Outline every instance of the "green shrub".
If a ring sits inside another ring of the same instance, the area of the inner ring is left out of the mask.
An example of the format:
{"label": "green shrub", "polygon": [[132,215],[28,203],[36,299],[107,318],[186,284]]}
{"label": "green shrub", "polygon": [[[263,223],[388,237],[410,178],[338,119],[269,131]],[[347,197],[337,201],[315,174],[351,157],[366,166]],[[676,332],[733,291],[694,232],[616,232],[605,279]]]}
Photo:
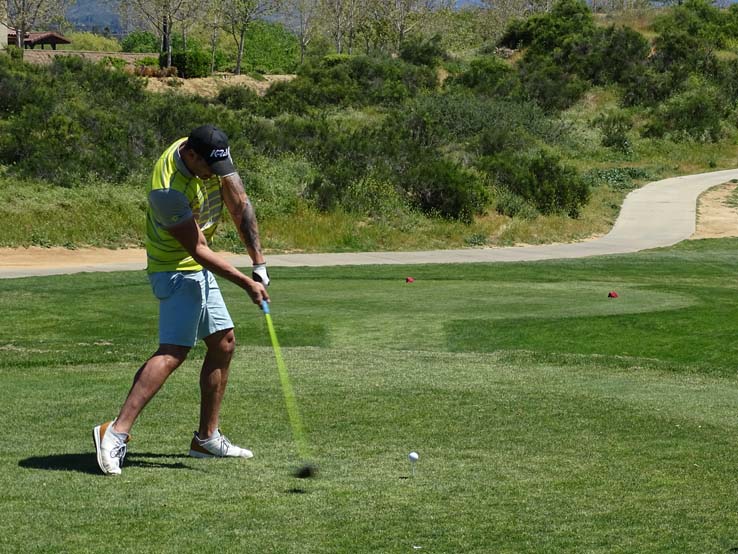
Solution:
{"label": "green shrub", "polygon": [[669,96],[678,84],[677,80],[671,73],[657,70],[649,65],[644,64],[639,66],[634,66],[628,74],[623,76],[622,83],[622,106],[654,106]]}
{"label": "green shrub", "polygon": [[466,90],[455,88],[444,94],[421,94],[407,101],[403,106],[392,111],[387,118],[380,136],[397,138],[403,145],[411,142],[423,147],[437,148],[448,144],[461,143],[488,154],[499,152],[502,142],[514,149],[533,142],[540,141],[551,144],[565,141],[569,129],[560,121],[550,119],[541,108],[531,102],[513,101],[477,95]]}
{"label": "green shrub", "polygon": [[437,34],[427,38],[420,35],[413,35],[404,40],[400,48],[400,58],[409,63],[416,65],[435,67],[446,57],[446,53],[443,48],[441,42],[441,36]]}
{"label": "green shrub", "polygon": [[496,57],[488,56],[470,61],[469,69],[447,82],[448,86],[457,84],[483,94],[498,97],[520,97],[520,83],[516,72],[510,65]]}
{"label": "green shrub", "polygon": [[589,87],[588,83],[577,75],[566,71],[550,57],[545,55],[538,56],[526,56],[519,64],[520,79],[527,94],[533,99],[544,109],[548,111],[556,111],[568,108],[578,101]]}
{"label": "green shrub", "polygon": [[582,176],[583,180],[592,188],[600,186],[607,186],[614,190],[631,190],[637,187],[636,181],[644,181],[654,179],[653,175],[644,169],[636,167],[615,167],[611,168],[590,170]]}
{"label": "green shrub", "polygon": [[23,49],[18,47],[13,44],[8,44],[6,51],[10,58],[17,60],[23,60]]}
{"label": "green shrub", "polygon": [[723,136],[723,126],[722,122],[727,113],[727,107],[723,96],[717,87],[697,78],[691,78],[684,90],[674,95],[654,110],[651,119],[645,129],[644,135],[654,137],[662,137],[667,136],[676,140],[684,138],[706,142],[715,142]]}
{"label": "green shrub", "polygon": [[135,60],[134,66],[149,67],[159,67],[159,60],[155,57],[147,57]]}
{"label": "green shrub", "polygon": [[347,211],[362,215],[366,215],[375,219],[382,219],[399,215],[406,212],[408,208],[403,198],[398,192],[396,186],[386,180],[382,180],[370,175],[351,182],[344,191],[340,202],[341,208]]}
{"label": "green shrub", "polygon": [[161,43],[157,36],[148,31],[134,31],[121,40],[121,47],[124,52],[141,53],[150,53],[159,52],[161,48]]}
{"label": "green shrub", "polygon": [[581,208],[589,199],[589,189],[586,182],[582,179],[574,168],[563,163],[558,155],[544,150],[540,150],[529,153],[505,153],[480,159],[480,167],[487,172],[493,183],[521,197],[530,203],[542,214],[565,213],[571,217],[577,217]]}
{"label": "green shrub", "polygon": [[71,32],[65,34],[70,40],[72,44],[60,46],[60,49],[69,50],[105,52],[118,52],[122,50],[121,44],[118,40],[89,32]]}
{"label": "green shrub", "polygon": [[103,66],[106,67],[119,70],[123,70],[127,66],[127,62],[121,58],[110,56],[106,56],[100,59],[98,63]]}
{"label": "green shrub", "polygon": [[649,42],[643,35],[628,27],[619,27],[611,26],[604,29],[598,29],[594,34],[592,47],[587,61],[585,73],[595,84],[623,83],[641,66],[646,63],[650,50]]}
{"label": "green shrub", "polygon": [[408,192],[413,203],[424,212],[428,214],[437,214],[449,219],[457,219],[469,224],[475,215],[482,213],[489,199],[489,194],[477,176],[456,163],[434,156],[428,156],[409,168],[401,185]]}
{"label": "green shrub", "polygon": [[[732,102],[734,105],[738,104],[738,59],[733,59],[720,62],[716,82],[728,102]],[[738,13],[738,9],[735,11]]]}
{"label": "green shrub", "polygon": [[334,56],[322,59],[317,63],[310,63],[303,65],[297,79],[271,87],[265,98],[267,113],[271,115],[287,111],[295,113],[306,113],[312,108],[318,108],[330,105],[345,106],[363,106],[375,104],[396,104],[424,90],[434,89],[438,84],[434,68],[413,65],[401,60],[379,57],[357,56]]}
{"label": "green shrub", "polygon": [[253,202],[257,207],[259,218],[267,220],[273,217],[288,216],[295,213],[301,200],[305,194],[308,184],[314,180],[317,175],[315,167],[302,157],[290,155],[282,156],[275,158],[267,158],[256,155],[238,157],[242,160],[240,167],[246,167],[242,174],[244,184]]}
{"label": "green shrub", "polygon": [[663,33],[654,39],[654,54],[649,61],[650,65],[658,72],[671,73],[673,83],[679,83],[685,80],[693,73],[700,73],[706,75],[714,75],[717,71],[717,60],[711,48],[709,48],[695,36],[686,31],[679,29],[675,29]]}
{"label": "green shrub", "polygon": [[626,113],[620,110],[613,110],[601,114],[594,120],[593,124],[602,131],[602,146],[609,147],[627,153],[631,151],[631,141],[628,134],[634,126],[631,119]]}
{"label": "green shrub", "polygon": [[245,37],[243,67],[248,71],[255,71],[272,74],[285,73],[294,73],[299,63],[299,44],[296,36],[280,23],[258,20],[249,25]]}
{"label": "green shrub", "polygon": [[[206,77],[210,75],[211,67],[211,58],[208,53],[198,50],[189,50],[185,51],[173,51],[171,60],[172,65],[177,68],[179,76],[183,78],[191,78]],[[165,67],[166,54],[161,54],[160,59],[160,66]]]}
{"label": "green shrub", "polygon": [[10,164],[22,175],[43,179],[51,183],[67,186],[103,179],[113,181],[122,179],[141,163],[141,154],[152,146],[152,131],[147,122],[145,95],[142,81],[121,71],[117,71],[73,57],[58,57],[48,68],[29,70],[24,77],[16,76],[19,83],[29,88],[28,93],[21,91],[9,116],[2,121],[2,135],[4,140],[0,140],[0,163]]}
{"label": "green shrub", "polygon": [[245,110],[254,111],[257,107],[259,103],[259,97],[256,92],[246,86],[230,85],[222,88],[218,93],[217,100],[223,104],[228,108],[234,110]]}
{"label": "green shrub", "polygon": [[731,34],[731,13],[727,14],[708,0],[685,0],[684,2],[663,13],[654,21],[653,29],[661,35],[677,32],[682,32],[692,37],[700,43],[711,48],[724,48],[727,39]]}
{"label": "green shrub", "polygon": [[517,217],[523,219],[535,219],[539,214],[535,207],[521,196],[504,187],[495,187],[493,194],[495,209],[497,213],[510,217]]}
{"label": "green shrub", "polygon": [[533,55],[550,54],[560,48],[574,36],[590,36],[594,33],[595,27],[594,18],[587,4],[581,0],[558,0],[554,4],[550,12],[535,15],[523,20],[517,19],[512,21],[507,27],[498,44],[511,48],[527,47]]}

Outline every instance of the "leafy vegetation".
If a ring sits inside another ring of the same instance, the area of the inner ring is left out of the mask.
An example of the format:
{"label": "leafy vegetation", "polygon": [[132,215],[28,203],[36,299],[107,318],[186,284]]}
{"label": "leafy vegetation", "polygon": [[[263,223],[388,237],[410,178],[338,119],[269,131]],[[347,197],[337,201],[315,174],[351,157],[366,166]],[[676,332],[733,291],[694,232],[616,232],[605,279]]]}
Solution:
{"label": "leafy vegetation", "polygon": [[[352,228],[372,227],[376,236],[399,235],[422,220],[441,227],[458,222],[469,227],[459,246],[470,236],[488,233],[475,244],[506,244],[501,229],[531,229],[551,218],[567,218],[576,227],[604,208],[590,203],[603,201],[607,194],[592,194],[593,188],[607,186],[616,197],[649,177],[734,165],[738,98],[738,57],[719,54],[718,48],[732,49],[738,20],[736,7],[721,10],[701,0],[691,0],[661,13],[648,37],[632,27],[599,23],[585,3],[577,0],[559,0],[550,11],[510,23],[498,44],[519,50],[510,60],[485,47],[468,59],[454,58],[444,49],[449,42],[440,34],[410,36],[400,45],[398,58],[381,53],[312,55],[296,67],[296,40],[277,24],[263,23],[253,26],[246,52],[261,52],[265,58],[245,62],[251,70],[298,70],[295,79],[273,85],[263,97],[242,87],[226,87],[213,99],[174,94],[152,95],[144,91],[144,81],[108,66],[63,58],[47,68],[31,67],[10,56],[0,56],[0,181],[18,179],[71,189],[93,183],[127,186],[144,184],[153,161],[169,142],[186,134],[196,124],[212,121],[231,136],[233,155],[261,203],[266,225],[282,228],[297,213],[337,220],[354,217]],[[185,51],[175,35],[174,63],[187,76],[208,74],[214,60],[194,37]],[[150,44],[152,35],[130,34],[123,49],[136,51]],[[628,181],[592,178],[624,167],[634,170]],[[275,241],[276,248],[302,248],[285,238]],[[226,57],[216,57],[216,66],[230,63]],[[550,241],[563,239],[551,229]],[[582,225],[580,238],[590,234]]]}

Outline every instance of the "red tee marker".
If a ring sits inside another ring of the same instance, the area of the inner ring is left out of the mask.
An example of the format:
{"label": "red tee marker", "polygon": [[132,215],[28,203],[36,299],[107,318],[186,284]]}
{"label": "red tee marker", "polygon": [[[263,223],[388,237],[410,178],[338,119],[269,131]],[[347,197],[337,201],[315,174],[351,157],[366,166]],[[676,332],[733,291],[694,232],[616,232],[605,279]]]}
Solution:
{"label": "red tee marker", "polygon": [[611,298],[618,298],[618,293],[614,291],[610,291],[608,294],[608,297]]}

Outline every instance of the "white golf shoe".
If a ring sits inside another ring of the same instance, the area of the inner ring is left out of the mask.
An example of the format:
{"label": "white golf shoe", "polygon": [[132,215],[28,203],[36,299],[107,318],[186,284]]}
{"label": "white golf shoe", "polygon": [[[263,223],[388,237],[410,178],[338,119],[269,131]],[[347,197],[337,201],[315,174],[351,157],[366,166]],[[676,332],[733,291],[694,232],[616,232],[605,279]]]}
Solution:
{"label": "white golf shoe", "polygon": [[218,430],[208,439],[201,440],[197,432],[195,432],[190,447],[189,456],[197,458],[228,457],[252,458],[253,454],[250,450],[234,445]]}
{"label": "white golf shoe", "polygon": [[115,421],[110,421],[97,426],[93,430],[93,438],[95,446],[98,464],[103,473],[107,475],[117,475],[121,474],[121,468],[127,449],[126,444],[130,438],[128,434],[114,432],[112,426]]}

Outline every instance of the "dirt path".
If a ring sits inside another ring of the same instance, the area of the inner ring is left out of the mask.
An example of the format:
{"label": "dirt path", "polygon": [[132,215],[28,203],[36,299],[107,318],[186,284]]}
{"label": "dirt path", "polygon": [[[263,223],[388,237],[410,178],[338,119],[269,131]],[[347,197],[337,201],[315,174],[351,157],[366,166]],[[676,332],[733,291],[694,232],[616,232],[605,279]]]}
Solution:
{"label": "dirt path", "polygon": [[727,204],[731,194],[738,186],[734,183],[728,183],[710,189],[701,195],[698,201],[696,231],[691,239],[738,237],[738,208]]}

